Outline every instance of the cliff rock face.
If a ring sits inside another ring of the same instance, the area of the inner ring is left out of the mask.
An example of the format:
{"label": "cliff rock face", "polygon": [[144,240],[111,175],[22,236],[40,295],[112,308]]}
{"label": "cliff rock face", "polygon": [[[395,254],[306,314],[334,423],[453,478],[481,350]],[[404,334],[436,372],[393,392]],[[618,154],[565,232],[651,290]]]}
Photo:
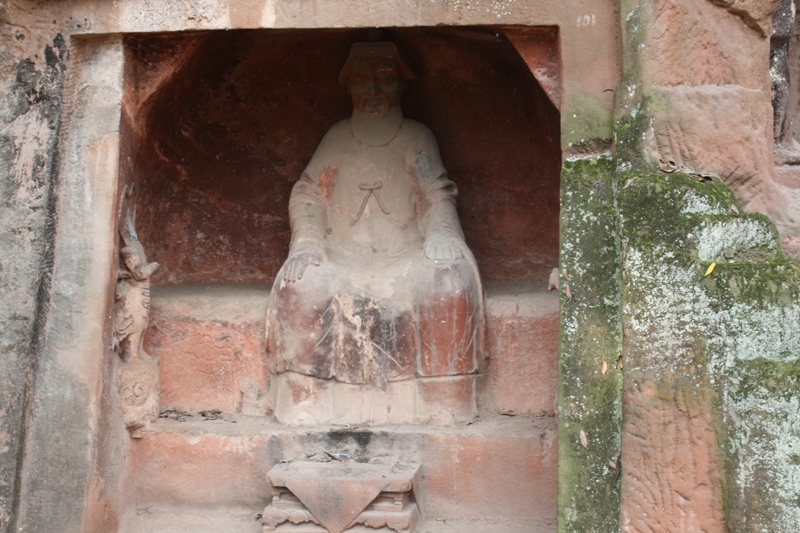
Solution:
{"label": "cliff rock face", "polygon": [[790,482],[797,474],[794,444],[800,434],[796,397],[800,312],[800,267],[781,252],[776,228],[764,215],[743,214],[731,192],[722,183],[677,173],[643,174],[620,175],[620,183],[631,183],[620,192],[621,243],[623,248],[623,326],[625,362],[624,396],[622,530],[634,532],[657,524],[659,531],[682,530],[729,531],[772,530],[790,530],[799,518],[796,507],[797,487]]}
{"label": "cliff rock face", "polygon": [[[143,156],[154,168],[172,157],[175,175],[145,173],[154,202],[172,196],[161,220],[177,220],[175,227],[152,223],[163,238],[151,250],[168,258],[154,285],[225,280],[207,268],[196,241],[215,253],[221,271],[241,273],[239,281],[267,281],[269,270],[250,246],[275,251],[274,266],[282,263],[288,227],[277,219],[254,216],[251,243],[219,245],[219,228],[197,233],[183,220],[211,220],[209,213],[234,213],[222,219],[233,234],[240,229],[236,211],[244,203],[269,201],[250,188],[243,199],[219,195],[224,187],[240,187],[236,173],[252,177],[273,164],[286,192],[306,163],[301,150],[280,158],[265,148],[298,141],[277,127],[256,143],[249,127],[239,127],[270,108],[274,116],[285,113],[304,123],[304,143],[314,146],[337,112],[350,105],[334,89],[324,99],[312,76],[285,76],[296,65],[291,51],[314,42],[329,51],[334,31],[344,52],[364,27],[398,27],[414,56],[436,58],[426,69],[440,73],[459,63],[465,67],[433,106],[417,99],[417,112],[440,118],[431,122],[445,140],[449,126],[461,136],[441,143],[443,155],[474,135],[481,146],[463,159],[464,206],[470,194],[484,207],[462,215],[467,227],[484,216],[498,221],[498,229],[481,234],[484,275],[500,272],[494,261],[498,235],[518,235],[520,261],[500,267],[547,275],[559,245],[559,314],[548,315],[546,327],[527,324],[531,339],[558,328],[558,531],[791,531],[800,522],[800,266],[785,255],[800,255],[800,188],[795,175],[776,176],[770,78],[771,20],[781,0],[419,0],[399,3],[350,0],[73,0],[38,4],[30,0],[0,1],[0,531],[118,531],[127,515],[136,515],[130,465],[134,443],[126,432],[116,391],[117,358],[110,348],[118,236],[115,232],[123,189],[135,181],[125,173]],[[162,352],[160,388],[177,408],[187,399],[218,402],[206,385],[224,363],[234,368],[214,394],[234,391],[242,397],[230,409],[263,415],[267,369],[260,363],[256,319],[241,322],[241,333],[192,356],[203,368],[181,357],[204,342],[211,319],[189,316],[193,337],[170,336],[175,328],[157,307],[148,342]],[[492,339],[503,350],[489,373],[505,412],[547,406],[524,388],[531,368],[520,364],[521,339],[509,333]],[[482,63],[495,68],[501,47],[530,70],[515,85],[498,76],[479,93],[473,78],[479,70],[449,28],[472,32]],[[158,457],[175,461],[168,432],[145,434],[139,448],[143,471],[152,473],[151,494],[163,495]],[[248,57],[243,52],[248,41],[275,69],[263,69],[264,81],[280,85],[287,95],[273,100],[259,77],[228,67]],[[137,90],[123,82],[125,59],[148,57],[147,42],[163,39],[174,44],[158,61],[143,61]],[[525,195],[537,198],[536,208],[525,211],[550,216],[545,234],[536,231],[509,207]],[[538,115],[507,112],[516,122],[492,111],[536,87]],[[545,501],[555,490],[553,462],[539,473],[543,498],[499,486],[515,497]],[[151,106],[163,114],[164,131],[136,122],[130,109]],[[207,190],[197,189],[184,173],[190,162],[205,171]],[[154,158],[126,143],[126,134],[165,142],[152,143]],[[266,493],[263,461],[252,467],[252,486]],[[193,116],[215,110],[213,129],[199,130]],[[478,186],[497,180],[504,167],[511,179],[484,195]],[[229,141],[231,158],[243,164],[235,167],[211,148]],[[229,88],[216,101],[211,70]],[[518,309],[502,307],[496,316],[520,322]],[[479,464],[483,456],[467,448],[462,464]],[[541,128],[530,147],[520,144],[531,128]],[[452,486],[451,469],[441,469],[441,486]],[[185,372],[207,373],[186,387]],[[463,121],[463,108],[486,123]],[[250,139],[254,156],[236,151]],[[234,341],[245,338],[244,364]],[[220,503],[210,488],[204,504]],[[546,187],[537,188],[543,174],[553,178]]]}
{"label": "cliff rock face", "polygon": [[746,24],[758,32],[763,36],[769,36],[772,17],[780,7],[782,0],[711,0],[713,3],[723,7],[732,13],[741,17]]}
{"label": "cliff rock face", "polygon": [[42,330],[42,316],[47,303],[54,225],[53,170],[57,165],[55,146],[59,127],[63,85],[68,54],[65,39],[57,28],[31,27],[4,3],[0,3],[0,144],[0,262],[0,339],[0,484],[0,532],[7,529],[15,503],[14,497],[23,438],[27,390],[36,367],[35,355]]}

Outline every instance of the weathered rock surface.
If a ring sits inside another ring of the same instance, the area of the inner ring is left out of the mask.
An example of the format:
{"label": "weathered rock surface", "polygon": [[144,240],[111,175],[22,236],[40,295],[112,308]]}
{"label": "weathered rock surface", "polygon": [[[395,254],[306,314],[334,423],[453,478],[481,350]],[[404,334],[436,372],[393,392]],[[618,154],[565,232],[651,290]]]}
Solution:
{"label": "weathered rock surface", "polygon": [[265,393],[268,376],[263,334],[268,292],[266,287],[256,285],[220,286],[196,286],[189,285],[153,289],[152,314],[146,342],[147,349],[154,356],[159,358],[161,408],[194,412],[216,410],[228,413],[264,414],[267,408]]}
{"label": "weathered rock surface", "polygon": [[768,94],[762,91],[733,86],[710,86],[692,87],[682,86],[673,88],[653,88],[655,102],[651,129],[649,133],[649,156],[652,162],[669,170],[675,169],[718,177],[730,186],[746,210],[765,213],[778,220],[785,216],[786,203],[771,178],[773,166],[772,151],[771,106]]}
{"label": "weathered rock surface", "polygon": [[732,13],[741,17],[747,25],[754,29],[762,36],[768,36],[770,31],[771,19],[780,6],[782,0],[710,0],[715,4],[723,7]]}
{"label": "weathered rock surface", "polygon": [[122,93],[122,39],[102,38],[91,46],[72,47],[70,60],[81,67],[73,70],[69,96],[72,104],[62,120],[65,135],[60,139],[53,261],[48,313],[32,387],[24,459],[21,469],[17,528],[24,531],[48,531],[56,524],[64,531],[90,531],[96,518],[113,525],[120,514],[125,459],[115,451],[124,447],[124,426],[114,403],[117,392],[113,386],[113,355],[110,349],[110,330],[118,239],[113,222],[116,218],[118,135]]}
{"label": "weathered rock surface", "polygon": [[764,66],[769,59],[769,41],[745,26],[738,17],[727,13],[707,1],[699,2],[691,0],[655,0],[642,5],[649,5],[649,13],[645,27],[640,29],[644,32],[643,47],[639,51],[644,80],[655,85],[675,86],[680,85],[735,85],[755,89],[768,90],[769,78]]}
{"label": "weathered rock surface", "polygon": [[536,284],[506,284],[489,285],[487,292],[487,336],[490,359],[489,372],[492,397],[496,411],[503,413],[522,413],[553,414],[558,381],[559,302],[557,292],[545,292],[544,283]]}
{"label": "weathered rock surface", "polygon": [[[730,191],[718,182],[705,182],[683,174],[639,175],[621,191],[623,266],[623,314],[625,366],[624,426],[622,453],[622,515],[624,531],[727,531],[726,524],[734,530],[790,530],[798,519],[796,504],[797,488],[789,479],[797,475],[797,465],[790,460],[800,433],[797,402],[792,395],[797,386],[797,362],[800,351],[800,267],[786,259],[777,247],[777,233],[763,216],[741,214]],[[739,251],[730,255],[720,252],[732,246]]]}
{"label": "weathered rock surface", "polygon": [[659,532],[684,531],[726,532],[725,518],[721,504],[722,462],[716,447],[716,434],[713,420],[711,399],[697,393],[693,382],[681,383],[673,388],[635,366],[626,376],[624,417],[625,427],[622,450],[624,479],[622,495],[622,532],[633,533],[650,530]]}
{"label": "weathered rock surface", "polygon": [[[639,3],[625,15],[625,45],[629,67],[626,92],[621,94],[619,112],[626,117],[619,124],[619,147],[624,158],[635,165],[639,159],[650,169],[680,170],[717,176],[730,186],[746,210],[768,214],[775,223],[786,218],[786,203],[773,181],[772,112],[769,70],[769,40],[745,26],[737,16],[726,12],[709,2],[696,2],[685,0],[654,0]],[[764,8],[763,13],[771,15],[775,9]],[[754,2],[750,6],[767,4]]]}
{"label": "weathered rock surface", "polygon": [[54,219],[52,190],[56,161],[54,148],[59,127],[63,86],[68,53],[66,40],[56,29],[28,28],[24,22],[13,17],[3,2],[0,7],[0,138],[0,292],[3,296],[0,302],[0,530],[4,532],[10,523],[22,441],[28,388],[34,374],[49,286]]}
{"label": "weathered rock surface", "polygon": [[559,527],[561,531],[619,531],[619,488],[616,461],[619,456],[622,415],[622,387],[621,346],[619,244],[617,240],[617,219],[614,195],[614,168],[611,159],[602,158],[598,160],[581,160],[566,163],[562,171],[562,204],[560,280],[559,284],[561,327],[559,362],[558,416],[559,426]]}

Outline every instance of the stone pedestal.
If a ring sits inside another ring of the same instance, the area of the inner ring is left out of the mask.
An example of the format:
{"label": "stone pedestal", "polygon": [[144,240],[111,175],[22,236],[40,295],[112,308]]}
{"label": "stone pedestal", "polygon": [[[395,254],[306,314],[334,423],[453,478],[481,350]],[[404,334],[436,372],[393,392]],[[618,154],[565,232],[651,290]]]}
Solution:
{"label": "stone pedestal", "polygon": [[419,465],[398,463],[382,464],[347,462],[296,462],[278,464],[268,472],[268,476],[273,486],[273,501],[264,510],[262,517],[263,532],[324,533],[393,531],[397,533],[413,533],[420,515],[413,493],[419,471]]}

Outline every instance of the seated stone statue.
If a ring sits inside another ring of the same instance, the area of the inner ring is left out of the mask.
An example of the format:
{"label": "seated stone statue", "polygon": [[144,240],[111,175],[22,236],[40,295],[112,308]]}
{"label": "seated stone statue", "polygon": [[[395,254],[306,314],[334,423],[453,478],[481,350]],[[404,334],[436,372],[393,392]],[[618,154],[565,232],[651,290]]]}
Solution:
{"label": "seated stone statue", "polygon": [[355,43],[339,80],[350,88],[354,110],[351,118],[337,123],[326,134],[291,194],[289,209],[292,231],[289,257],[275,280],[268,307],[267,346],[271,361],[273,401],[276,418],[289,424],[344,423],[401,423],[439,419],[445,422],[471,419],[476,413],[475,378],[483,357],[484,332],[483,293],[476,263],[464,240],[455,207],[456,185],[446,177],[434,136],[424,125],[403,117],[399,102],[407,80],[415,77],[393,42]]}

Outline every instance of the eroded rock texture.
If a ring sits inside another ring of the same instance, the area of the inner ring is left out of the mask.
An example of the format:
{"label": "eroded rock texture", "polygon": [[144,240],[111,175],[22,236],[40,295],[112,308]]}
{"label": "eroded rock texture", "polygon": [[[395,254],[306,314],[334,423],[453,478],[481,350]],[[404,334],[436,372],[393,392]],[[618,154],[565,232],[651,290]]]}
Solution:
{"label": "eroded rock texture", "polygon": [[56,137],[60,122],[61,96],[68,53],[64,37],[55,31],[16,25],[4,2],[0,7],[0,146],[0,291],[0,383],[0,531],[5,531],[11,518],[25,411],[26,393],[35,364],[35,355],[42,323],[38,321],[46,302],[49,265],[52,260],[53,208],[52,187]]}
{"label": "eroded rock texture", "polygon": [[780,249],[776,228],[762,215],[743,214],[729,190],[721,184],[679,174],[629,174],[621,177],[620,212],[622,220],[623,274],[623,317],[625,361],[624,418],[622,456],[622,525],[624,531],[716,531],[791,530],[798,518],[795,502],[799,490],[792,480],[799,466],[790,459],[796,452],[798,407],[790,392],[796,389],[800,315],[800,266],[788,260]]}
{"label": "eroded rock texture", "polygon": [[716,447],[716,433],[712,418],[713,408],[710,396],[695,393],[698,384],[689,380],[673,385],[662,383],[646,372],[639,372],[633,367],[626,376],[625,403],[624,411],[625,425],[623,452],[624,482],[622,496],[622,532],[659,531],[699,531],[723,533],[727,531],[722,506],[722,462]]}
{"label": "eroded rock texture", "polygon": [[747,25],[754,29],[762,36],[768,36],[770,32],[770,24],[772,15],[779,9],[782,0],[711,0],[713,3],[726,8],[728,11],[741,17]]}
{"label": "eroded rock texture", "polygon": [[654,169],[680,170],[716,176],[730,186],[746,210],[765,213],[778,223],[786,217],[786,202],[773,180],[773,144],[771,91],[768,67],[770,50],[769,40],[746,26],[738,16],[727,12],[712,3],[681,0],[654,0],[639,2],[625,16],[625,48],[629,66],[625,92],[620,94],[620,116],[624,117],[618,124],[618,152],[626,164]]}

